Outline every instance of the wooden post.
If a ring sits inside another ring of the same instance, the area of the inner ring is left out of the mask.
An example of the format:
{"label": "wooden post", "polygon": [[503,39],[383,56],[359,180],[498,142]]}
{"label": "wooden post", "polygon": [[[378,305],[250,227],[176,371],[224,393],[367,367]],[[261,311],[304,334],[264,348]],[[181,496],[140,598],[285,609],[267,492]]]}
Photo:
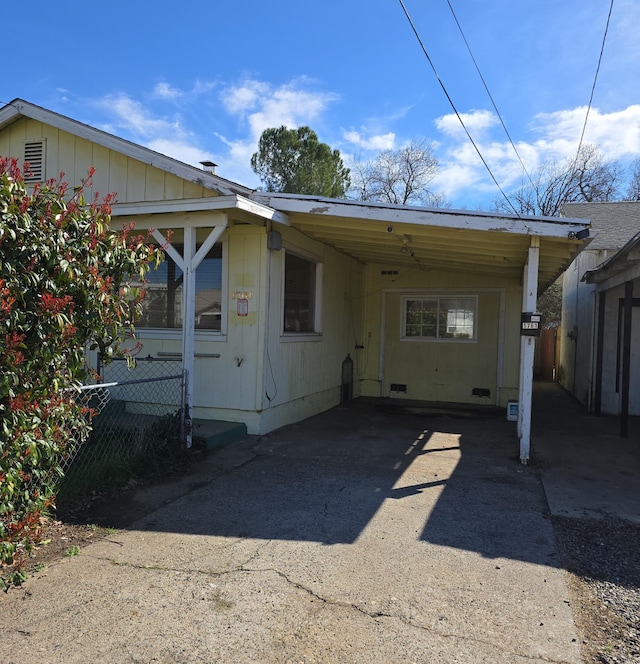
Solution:
{"label": "wooden post", "polygon": [[[521,464],[527,464],[530,456],[532,399],[535,344],[535,337],[521,336],[520,373],[518,416],[518,434],[520,442],[519,455]],[[540,239],[536,237],[531,237],[527,261],[523,273],[523,312],[536,312]]]}
{"label": "wooden post", "polygon": [[620,434],[623,437],[628,437],[629,403],[630,380],[631,358],[631,341],[632,325],[633,303],[633,281],[625,281],[624,300],[623,329],[622,352],[622,372]]}
{"label": "wooden post", "polygon": [[[184,227],[184,249],[182,257],[171,244],[167,244],[166,239],[157,229],[153,234],[163,245],[165,250],[182,270],[183,274],[183,294],[182,311],[183,315],[182,336],[182,365],[185,384],[184,389],[184,406],[183,419],[190,421],[193,404],[195,360],[195,321],[196,271],[198,266],[221,236],[226,228],[226,217],[224,223],[215,226],[211,231],[202,246],[196,251],[196,228],[188,226]],[[192,427],[188,426],[186,432],[186,445],[189,449],[192,444]]]}
{"label": "wooden post", "polygon": [[601,414],[602,402],[602,389],[604,346],[605,321],[606,299],[606,291],[602,291],[598,293],[597,304],[597,332],[595,373],[594,412],[597,416]]}
{"label": "wooden post", "polygon": [[[183,274],[183,296],[182,309],[183,313],[182,330],[182,356],[185,385],[185,409],[184,416],[187,422],[191,422],[191,411],[193,404],[194,372],[195,364],[195,273],[194,259],[196,251],[196,230],[192,227],[185,227],[184,231]],[[192,446],[192,426],[188,426],[186,440],[187,449]]]}

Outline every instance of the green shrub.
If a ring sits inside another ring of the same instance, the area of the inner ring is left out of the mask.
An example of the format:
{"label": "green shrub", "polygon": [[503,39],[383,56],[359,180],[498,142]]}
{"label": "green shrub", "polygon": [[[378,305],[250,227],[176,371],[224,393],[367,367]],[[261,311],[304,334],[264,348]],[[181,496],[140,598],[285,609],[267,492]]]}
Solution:
{"label": "green shrub", "polygon": [[85,347],[98,348],[104,357],[111,357],[124,337],[133,335],[133,321],[140,312],[143,291],[134,284],[141,284],[152,262],[162,261],[162,250],[147,242],[149,236],[134,235],[132,223],[115,232],[109,227],[112,196],[86,204],[84,197],[94,171],[71,192],[61,178],[28,189],[16,160],[0,158],[0,586],[21,582],[21,565],[40,533],[42,514],[55,503],[54,490],[62,473],[60,464],[66,455],[68,440],[86,440],[91,427],[92,410],[74,398],[77,388],[89,373],[85,360]]}

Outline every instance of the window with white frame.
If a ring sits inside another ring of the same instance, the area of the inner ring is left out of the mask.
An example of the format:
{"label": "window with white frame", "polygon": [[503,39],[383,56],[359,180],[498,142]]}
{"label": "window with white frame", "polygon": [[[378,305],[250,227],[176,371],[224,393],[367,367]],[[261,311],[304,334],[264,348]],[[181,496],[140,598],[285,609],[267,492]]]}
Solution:
{"label": "window with white frame", "polygon": [[[146,274],[147,282],[144,287],[146,294],[143,303],[143,314],[137,325],[138,328],[182,329],[183,279],[182,271],[167,253],[165,259],[156,269],[152,269]],[[222,245],[216,243],[197,268],[195,275],[195,329],[220,331],[222,315]],[[174,245],[177,251],[182,255],[183,246]]]}
{"label": "window with white frame", "polygon": [[408,339],[451,340],[475,340],[477,336],[477,296],[465,296],[455,297],[447,296],[411,297],[404,297],[402,337]]}
{"label": "window with white frame", "polygon": [[284,310],[283,333],[321,333],[320,313],[321,309],[322,263],[295,253],[285,249],[284,258]]}

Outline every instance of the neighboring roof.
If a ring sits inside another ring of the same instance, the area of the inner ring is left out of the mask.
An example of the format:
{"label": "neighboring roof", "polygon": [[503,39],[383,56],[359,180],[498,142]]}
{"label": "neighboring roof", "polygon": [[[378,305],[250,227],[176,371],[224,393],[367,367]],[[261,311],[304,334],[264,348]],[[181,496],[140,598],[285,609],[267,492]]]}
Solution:
{"label": "neighboring roof", "polygon": [[366,264],[407,265],[426,271],[434,269],[517,278],[521,278],[532,236],[540,240],[539,286],[540,292],[553,282],[583,247],[588,233],[589,223],[583,220],[553,217],[516,216],[475,211],[412,207],[308,196],[255,192],[252,198],[287,215],[290,225],[308,235]]}
{"label": "neighboring roof", "polygon": [[640,229],[640,201],[626,201],[622,202],[615,202],[571,203],[562,205],[562,214],[568,217],[590,219],[593,238],[588,249],[602,250],[604,249],[617,250],[623,247]]}
{"label": "neighboring roof", "polygon": [[80,122],[20,99],[15,99],[0,109],[0,130],[23,117],[30,118],[115,151],[149,165],[195,183],[223,195],[241,194],[246,196],[251,193],[252,189],[189,165],[149,149]]}
{"label": "neighboring roof", "polygon": [[609,289],[619,285],[626,281],[630,281],[640,277],[640,230],[617,252],[594,269],[588,271],[583,275],[582,280],[588,283],[596,283],[601,285],[603,290]]}

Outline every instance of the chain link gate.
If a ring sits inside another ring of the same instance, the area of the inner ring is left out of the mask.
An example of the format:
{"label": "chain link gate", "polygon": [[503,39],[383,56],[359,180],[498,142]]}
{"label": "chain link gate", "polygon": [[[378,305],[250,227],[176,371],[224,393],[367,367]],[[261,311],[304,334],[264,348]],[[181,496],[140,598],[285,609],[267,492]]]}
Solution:
{"label": "chain link gate", "polygon": [[61,465],[64,474],[58,492],[59,499],[71,499],[107,486],[111,487],[124,484],[136,475],[158,472],[169,468],[185,448],[186,434],[190,427],[184,402],[184,379],[180,360],[148,357],[136,360],[135,366],[130,367],[125,359],[114,359],[108,364],[99,364],[99,371],[102,381],[98,384],[82,386],[78,398],[92,413],[92,430],[86,442],[70,441],[67,455]]}

